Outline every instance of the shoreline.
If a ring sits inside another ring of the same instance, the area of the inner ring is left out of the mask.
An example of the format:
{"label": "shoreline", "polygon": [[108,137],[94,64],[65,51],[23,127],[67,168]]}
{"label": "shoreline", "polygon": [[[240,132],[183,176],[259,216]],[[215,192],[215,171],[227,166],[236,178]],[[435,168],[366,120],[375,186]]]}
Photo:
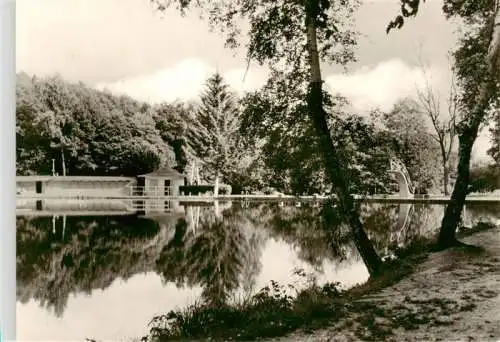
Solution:
{"label": "shoreline", "polygon": [[[480,225],[459,233],[460,240],[480,247],[456,247],[437,252],[432,252],[431,240],[425,239],[416,242],[399,252],[400,258],[387,263],[382,275],[345,291],[338,291],[335,286],[311,287],[299,292],[296,298],[287,298],[279,295],[280,284],[276,284],[277,292],[266,294],[256,308],[255,303],[224,308],[207,308],[199,305],[175,312],[179,318],[184,315],[187,319],[170,331],[155,330],[159,335],[149,341],[183,340],[200,341],[256,340],[267,341],[437,341],[441,340],[480,341],[500,341],[500,296],[500,226]],[[207,316],[227,322],[206,324],[198,318]],[[492,306],[486,299],[495,299],[497,303]],[[467,335],[463,325],[471,329]],[[157,320],[157,328],[164,324]],[[493,315],[489,320],[483,315]]]}
{"label": "shoreline", "polygon": [[[17,195],[15,200],[71,200],[69,199],[79,200],[164,200],[188,202],[203,202],[226,201],[259,201],[288,202],[323,202],[329,200],[331,197],[323,196],[301,196],[283,195],[279,196],[269,195],[239,195],[199,196],[188,195],[166,196],[146,196],[142,195],[138,196],[121,196],[115,195],[111,196],[81,195],[82,196],[46,195],[41,194],[39,195]],[[403,197],[396,195],[370,195],[364,196],[358,195],[354,195],[355,199],[363,201],[370,202],[418,203],[446,203],[450,202],[450,196],[432,195],[423,195]],[[468,195],[466,198],[466,203],[489,203],[496,202],[500,203],[500,195]]]}
{"label": "shoreline", "polygon": [[484,229],[473,229],[465,234],[460,234],[460,240],[472,246],[455,247],[442,251],[429,253],[423,262],[416,264],[414,270],[393,284],[365,294],[355,299],[350,307],[350,314],[328,326],[308,334],[303,330],[278,338],[264,340],[271,341],[303,342],[308,341],[413,341],[500,341],[500,226]]}

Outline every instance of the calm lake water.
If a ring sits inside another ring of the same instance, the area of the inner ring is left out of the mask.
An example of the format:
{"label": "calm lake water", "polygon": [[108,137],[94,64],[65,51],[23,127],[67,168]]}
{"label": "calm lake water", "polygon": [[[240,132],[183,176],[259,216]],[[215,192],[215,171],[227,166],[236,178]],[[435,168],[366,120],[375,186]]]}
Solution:
{"label": "calm lake water", "polygon": [[[271,203],[224,203],[220,205],[188,206],[169,203],[170,213],[123,213],[128,204],[65,202],[58,207],[68,215],[35,216],[35,212],[29,212],[17,217],[17,308],[18,340],[45,340],[84,341],[86,337],[101,340],[133,340],[147,334],[149,321],[156,315],[189,305],[196,301],[223,297],[232,300],[257,291],[273,280],[301,288],[314,278],[317,283],[338,282],[347,287],[367,281],[368,273],[349,237],[348,230],[340,226],[333,235],[324,228],[331,225],[322,219],[321,206]],[[362,208],[363,219],[380,255],[386,255],[396,246],[405,244],[418,236],[432,234],[439,225],[444,207],[440,205],[404,204],[369,204]],[[463,218],[467,226],[481,220],[500,222],[500,204],[486,205],[468,205]],[[44,209],[57,213],[58,204],[44,203]],[[302,269],[308,276],[296,275]],[[100,208],[107,213],[96,214]],[[78,216],[83,209],[86,216]],[[149,208],[159,209],[158,205]]]}

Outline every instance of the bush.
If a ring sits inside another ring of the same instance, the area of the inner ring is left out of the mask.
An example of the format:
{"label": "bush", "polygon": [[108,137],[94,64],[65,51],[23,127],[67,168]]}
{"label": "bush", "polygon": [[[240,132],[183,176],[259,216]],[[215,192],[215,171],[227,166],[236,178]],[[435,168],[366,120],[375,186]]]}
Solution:
{"label": "bush", "polygon": [[210,185],[191,185],[187,186],[180,186],[179,189],[180,192],[186,195],[190,195],[188,194],[194,195],[205,194],[203,193],[211,192],[213,193],[214,186]]}
{"label": "bush", "polygon": [[[207,193],[213,194],[214,192],[214,186],[212,185],[189,185],[187,186],[180,186],[179,188],[180,192],[184,194],[184,195],[188,195],[190,194],[196,196],[196,195],[205,194],[209,194]],[[222,195],[227,195],[231,194],[231,186],[229,185],[221,184],[219,187],[219,194]]]}
{"label": "bush", "polygon": [[[305,290],[297,290],[293,285],[283,286],[272,280],[270,286],[266,286],[253,296],[242,302],[233,304],[211,305],[199,302],[182,310],[171,311],[165,315],[155,317],[151,322],[149,335],[142,338],[142,341],[159,341],[204,338],[227,339],[247,340],[259,337],[272,337],[282,335],[297,328],[307,326],[314,322],[325,322],[335,317],[341,317],[344,313],[342,305],[336,305],[336,299],[341,294],[337,283],[328,284],[322,287],[314,284]],[[295,290],[297,294],[295,298],[290,295],[288,289]]]}
{"label": "bush", "polygon": [[493,166],[482,166],[471,169],[470,178],[469,192],[490,192],[500,187],[500,171],[497,167]]}

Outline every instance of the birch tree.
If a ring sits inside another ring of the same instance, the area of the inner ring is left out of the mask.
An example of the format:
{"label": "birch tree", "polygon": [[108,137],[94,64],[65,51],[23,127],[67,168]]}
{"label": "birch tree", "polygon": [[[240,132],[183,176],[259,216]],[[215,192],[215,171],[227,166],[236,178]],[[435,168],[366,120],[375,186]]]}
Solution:
{"label": "birch tree", "polygon": [[[457,124],[458,141],[459,145],[459,159],[457,167],[457,179],[451,197],[444,214],[438,239],[438,245],[443,248],[449,247],[459,244],[456,238],[456,231],[460,221],[469,186],[471,156],[473,145],[478,135],[480,126],[498,109],[500,93],[499,89],[500,79],[499,45],[500,35],[500,0],[486,0],[482,1],[472,0],[457,1],[445,0],[443,4],[443,11],[447,18],[459,18],[465,26],[457,48],[453,53],[454,61],[454,67],[457,73],[457,81],[460,88],[459,101],[460,107],[464,114]],[[420,0],[401,0],[402,12],[387,27],[388,32],[394,28],[402,28],[405,18],[415,16],[418,12],[421,4]]]}
{"label": "birch tree", "polygon": [[356,33],[353,29],[353,14],[359,3],[355,0],[345,0],[340,2],[327,0],[285,0],[273,1],[259,0],[219,1],[197,0],[151,0],[161,12],[168,7],[175,5],[183,12],[193,6],[200,8],[212,27],[220,27],[226,35],[226,44],[230,47],[238,47],[241,30],[236,19],[247,19],[249,23],[247,50],[248,60],[287,71],[291,77],[304,79],[307,90],[306,102],[309,120],[319,140],[319,148],[326,173],[332,185],[332,190],[337,196],[342,219],[351,227],[353,239],[370,274],[377,274],[381,265],[381,261],[367,235],[360,219],[358,208],[351,193],[351,183],[348,170],[343,166],[347,164],[346,156],[339,152],[333,142],[324,108],[325,98],[321,68],[321,61],[329,63],[344,64],[354,59],[353,47],[356,43]]}

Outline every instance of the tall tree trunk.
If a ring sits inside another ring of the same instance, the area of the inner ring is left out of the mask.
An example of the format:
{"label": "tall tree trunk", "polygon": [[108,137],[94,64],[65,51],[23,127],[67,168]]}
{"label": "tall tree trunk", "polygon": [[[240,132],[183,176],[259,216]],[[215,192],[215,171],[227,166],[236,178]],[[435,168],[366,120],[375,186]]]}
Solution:
{"label": "tall tree trunk", "polygon": [[470,164],[472,149],[477,133],[477,129],[475,130],[467,131],[459,135],[459,160],[457,170],[457,179],[448,205],[447,206],[444,214],[438,239],[438,245],[442,248],[450,247],[457,244],[456,235],[456,231],[461,219],[461,215],[465,202],[468,191],[470,170]]}
{"label": "tall tree trunk", "polygon": [[495,82],[500,82],[499,62],[500,20],[500,1],[497,1],[494,13],[492,18],[490,32],[490,42],[488,52],[484,58],[489,68],[490,73],[493,77],[485,80],[478,85],[479,89],[479,93],[474,107],[470,114],[470,121],[464,123],[466,126],[459,131],[459,157],[457,178],[449,203],[446,208],[443,218],[438,239],[438,245],[442,248],[451,247],[457,243],[456,235],[456,231],[461,219],[461,214],[464,207],[469,185],[470,163],[472,148],[478,133],[480,124],[483,122],[492,96],[491,90],[495,88]]}
{"label": "tall tree trunk", "polygon": [[[326,113],[323,107],[323,98],[321,72],[318,52],[317,47],[316,24],[316,20],[315,16],[311,16],[311,8],[306,7],[306,11],[307,39],[311,77],[307,101],[309,117],[312,121],[319,139],[321,151],[328,176],[333,185],[334,192],[337,194],[341,210],[351,228],[354,242],[371,276],[377,274],[382,263],[364,229],[360,219],[359,213],[356,208],[354,203],[354,199],[349,190],[349,180],[345,167],[345,162],[336,149],[333,143],[327,123]],[[318,7],[318,0],[310,0],[310,5]]]}

